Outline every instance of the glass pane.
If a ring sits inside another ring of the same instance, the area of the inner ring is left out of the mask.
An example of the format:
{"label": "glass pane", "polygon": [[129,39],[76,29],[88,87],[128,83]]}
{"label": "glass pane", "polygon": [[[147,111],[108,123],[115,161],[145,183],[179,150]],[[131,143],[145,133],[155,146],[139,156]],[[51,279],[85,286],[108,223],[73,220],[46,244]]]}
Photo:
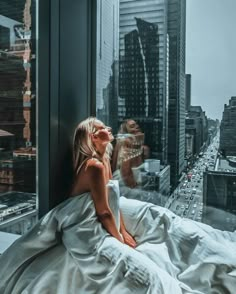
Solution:
{"label": "glass pane", "polygon": [[236,65],[235,44],[229,32],[234,25],[236,7],[234,1],[228,1],[226,5],[217,0],[218,6],[212,7],[211,1],[149,0],[106,0],[98,1],[97,20],[97,86],[96,93],[97,117],[112,127],[115,138],[113,145],[112,166],[114,179],[119,179],[121,194],[127,197],[149,202],[168,208],[178,216],[209,224],[218,229],[232,231],[236,229],[236,99],[236,91],[233,71]]}
{"label": "glass pane", "polygon": [[2,0],[0,3],[0,230],[11,233],[22,234],[28,230],[35,222],[37,217],[36,204],[36,68],[35,24],[36,18],[35,1],[27,0]]}

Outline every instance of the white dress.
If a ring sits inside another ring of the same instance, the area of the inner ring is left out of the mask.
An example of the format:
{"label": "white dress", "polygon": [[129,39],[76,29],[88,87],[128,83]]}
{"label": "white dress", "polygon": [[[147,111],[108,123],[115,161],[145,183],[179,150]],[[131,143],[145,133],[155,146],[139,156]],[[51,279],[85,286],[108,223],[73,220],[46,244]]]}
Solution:
{"label": "white dress", "polygon": [[97,219],[93,201],[89,192],[68,199],[56,207],[43,217],[34,228],[16,241],[0,258],[0,294],[76,294],[93,294],[140,293],[162,294],[197,293],[201,294],[220,293],[236,293],[236,233],[222,232],[205,225],[186,219],[182,219],[166,209],[152,204],[120,197],[118,182],[113,180],[109,182],[109,202],[119,229],[119,211],[121,210],[127,230],[134,236],[137,242],[137,248],[133,249],[109,235]]}

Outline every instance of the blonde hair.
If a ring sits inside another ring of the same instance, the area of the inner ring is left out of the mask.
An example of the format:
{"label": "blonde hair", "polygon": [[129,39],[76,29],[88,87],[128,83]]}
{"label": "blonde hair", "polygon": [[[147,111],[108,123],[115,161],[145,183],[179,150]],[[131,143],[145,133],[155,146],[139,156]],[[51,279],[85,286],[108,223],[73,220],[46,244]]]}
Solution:
{"label": "blonde hair", "polygon": [[[91,134],[95,132],[96,132],[95,122],[102,122],[95,117],[88,117],[88,118],[79,123],[75,130],[74,134],[73,143],[73,164],[75,173],[78,174],[84,162],[89,158],[95,157],[96,158],[100,160],[101,160],[101,158],[99,154],[96,150],[94,145],[92,141]],[[111,158],[112,148],[113,148],[111,143],[108,143],[105,154],[105,157],[109,159]]]}
{"label": "blonde hair", "polygon": [[130,119],[125,119],[121,124],[119,129],[118,132],[119,134],[123,134],[128,133],[127,125],[128,121],[132,120]]}

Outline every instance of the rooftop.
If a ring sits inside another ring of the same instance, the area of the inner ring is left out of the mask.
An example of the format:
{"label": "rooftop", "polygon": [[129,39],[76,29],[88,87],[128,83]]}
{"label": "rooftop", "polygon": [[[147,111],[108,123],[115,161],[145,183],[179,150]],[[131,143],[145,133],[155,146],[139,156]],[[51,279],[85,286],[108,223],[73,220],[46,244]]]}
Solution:
{"label": "rooftop", "polygon": [[[226,172],[231,173],[236,173],[236,164],[235,165],[232,165],[231,161],[232,159],[228,157],[226,158],[228,159],[223,158],[219,158],[218,165],[216,171]],[[236,162],[236,157],[233,157],[235,161],[235,164]]]}

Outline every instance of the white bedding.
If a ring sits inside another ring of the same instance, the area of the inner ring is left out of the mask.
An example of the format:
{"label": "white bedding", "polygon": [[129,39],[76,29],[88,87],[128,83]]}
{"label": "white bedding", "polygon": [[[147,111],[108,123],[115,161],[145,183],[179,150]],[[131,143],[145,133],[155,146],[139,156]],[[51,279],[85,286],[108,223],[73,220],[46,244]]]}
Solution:
{"label": "white bedding", "polygon": [[133,249],[110,236],[103,228],[97,219],[91,195],[87,193],[70,198],[55,208],[42,218],[34,228],[15,242],[0,258],[0,294],[9,294],[30,293],[35,294],[99,293],[103,294],[130,293],[174,294],[183,293],[215,294],[219,293],[236,294],[236,232],[225,232],[216,230],[209,226],[186,219],[182,219],[167,209],[148,203],[119,196],[118,181],[110,181],[109,201],[119,228],[119,208],[122,212],[127,230],[135,237],[138,245]]}

